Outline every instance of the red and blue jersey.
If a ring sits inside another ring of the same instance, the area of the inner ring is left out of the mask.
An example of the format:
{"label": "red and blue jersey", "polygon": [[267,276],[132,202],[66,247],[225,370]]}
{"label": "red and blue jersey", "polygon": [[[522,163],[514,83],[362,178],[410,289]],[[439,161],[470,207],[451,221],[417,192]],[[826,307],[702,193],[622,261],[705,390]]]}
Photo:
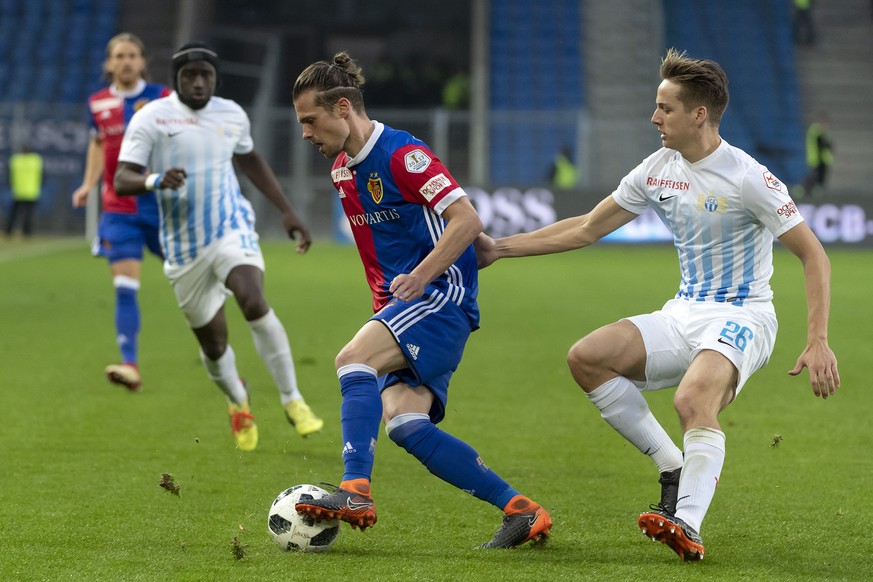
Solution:
{"label": "red and blue jersey", "polygon": [[[440,216],[450,204],[466,194],[442,163],[425,144],[408,133],[374,122],[374,132],[360,153],[351,160],[344,151],[335,160],[331,175],[363,263],[367,280],[372,292],[374,311],[378,311],[392,299],[389,289],[392,280],[399,274],[408,274],[432,251],[445,230],[446,223]],[[475,253],[471,244],[449,269],[430,284],[465,311],[473,328],[478,327],[479,314],[476,300],[478,292],[478,273]]]}
{"label": "red and blue jersey", "polygon": [[91,95],[88,100],[92,129],[101,141],[104,154],[104,163],[102,197],[103,212],[127,214],[139,214],[146,218],[153,218],[156,225],[158,218],[158,210],[154,194],[150,193],[139,196],[119,197],[115,192],[113,182],[124,132],[133,114],[149,102],[169,95],[172,91],[163,85],[140,80],[136,88],[128,93],[121,93],[112,85]]}

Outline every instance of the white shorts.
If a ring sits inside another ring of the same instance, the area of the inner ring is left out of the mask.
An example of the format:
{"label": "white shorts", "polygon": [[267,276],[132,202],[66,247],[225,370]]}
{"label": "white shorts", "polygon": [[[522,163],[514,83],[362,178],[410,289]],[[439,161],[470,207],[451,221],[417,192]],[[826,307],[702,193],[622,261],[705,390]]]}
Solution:
{"label": "white shorts", "polygon": [[191,263],[179,266],[164,265],[164,271],[172,286],[179,306],[193,329],[201,328],[212,320],[232,293],[224,284],[232,269],[241,265],[252,265],[264,272],[265,264],[258,243],[258,235],[253,231],[233,231],[200,250],[200,255]]}
{"label": "white shorts", "polygon": [[773,350],[778,326],[775,314],[770,306],[758,308],[674,299],[667,302],[662,309],[653,313],[626,318],[640,330],[646,350],[646,382],[633,382],[642,391],[653,391],[677,386],[695,357],[701,350],[714,350],[729,359],[738,371],[738,381],[735,394],[739,393],[748,378],[767,363]]}

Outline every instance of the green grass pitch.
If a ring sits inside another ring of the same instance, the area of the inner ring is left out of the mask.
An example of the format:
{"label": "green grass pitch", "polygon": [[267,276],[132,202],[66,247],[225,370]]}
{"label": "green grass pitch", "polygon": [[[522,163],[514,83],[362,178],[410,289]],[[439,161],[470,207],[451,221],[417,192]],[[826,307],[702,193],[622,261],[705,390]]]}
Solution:
{"label": "green grass pitch", "polygon": [[[289,332],[302,392],[327,424],[321,435],[303,441],[285,421],[276,391],[234,303],[228,302],[230,336],[242,375],[248,380],[262,440],[253,454],[233,449],[223,399],[199,363],[196,345],[156,260],[144,262],[140,346],[144,391],[133,395],[106,383],[101,370],[117,358],[113,335],[113,296],[106,263],[90,257],[84,242],[0,245],[0,460],[0,580],[868,580],[873,578],[873,432],[870,428],[873,392],[863,364],[871,361],[873,253],[830,249],[833,277],[830,343],[839,358],[843,388],[826,403],[812,396],[806,372],[796,379],[786,375],[805,344],[806,317],[801,263],[778,248],[773,282],[780,325],[775,354],[721,417],[729,450],[720,485],[702,530],[708,554],[702,563],[684,564],[665,546],[649,542],[636,528],[635,516],[658,498],[657,469],[607,426],[570,378],[564,359],[570,345],[591,330],[624,316],[655,310],[674,294],[679,272],[673,248],[601,246],[562,255],[503,261],[480,273],[481,330],[473,334],[452,385],[444,429],[469,442],[494,469],[518,489],[544,504],[554,517],[553,536],[546,548],[483,552],[471,548],[489,539],[501,522],[499,511],[439,481],[381,434],[373,483],[380,523],[362,534],[345,526],[332,550],[324,555],[283,554],[266,534],[267,509],[276,494],[295,483],[337,482],[341,474],[340,397],[333,364],[335,354],[369,316],[370,298],[355,250],[319,241],[301,258],[287,242],[266,242],[267,296]],[[646,396],[655,414],[674,438],[681,437],[668,390]],[[182,493],[175,497],[157,485],[163,472],[173,473]],[[245,551],[241,560],[233,556],[234,537]]]}

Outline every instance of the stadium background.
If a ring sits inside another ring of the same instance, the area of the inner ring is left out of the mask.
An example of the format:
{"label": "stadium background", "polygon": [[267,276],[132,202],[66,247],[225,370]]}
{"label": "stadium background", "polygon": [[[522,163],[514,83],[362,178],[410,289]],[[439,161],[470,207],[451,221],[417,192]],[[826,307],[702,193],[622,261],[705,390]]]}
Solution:
{"label": "stadium background", "polygon": [[[385,0],[178,0],[0,0],[0,215],[5,216],[10,206],[6,161],[27,140],[45,157],[46,181],[35,224],[39,234],[91,236],[97,209],[72,210],[68,197],[81,180],[89,135],[85,100],[100,85],[106,40],[121,30],[141,35],[149,50],[151,78],[169,84],[169,57],[175,47],[191,39],[207,40],[217,48],[223,61],[220,95],[237,100],[249,111],[256,147],[272,165],[294,203],[320,237],[343,237],[326,172],[330,164],[301,139],[290,101],[290,86],[304,66],[344,48],[360,61],[369,80],[365,94],[370,117],[414,132],[438,153],[468,191],[491,234],[503,235],[530,229],[588,209],[614,187],[620,178],[660,144],[650,123],[659,59],[670,45],[722,63],[731,80],[731,101],[722,126],[723,137],[756,157],[791,186],[805,177],[804,130],[820,110],[829,113],[836,156],[825,198],[796,200],[824,243],[873,245],[873,109],[867,104],[873,92],[873,14],[867,0],[837,0],[815,4],[816,46],[793,44],[791,0],[743,0],[728,2],[680,0],[627,0],[620,11],[608,0],[422,0],[411,4]],[[563,146],[571,147],[580,176],[577,190],[554,190],[547,181],[551,162]],[[471,88],[468,108],[453,109],[443,106],[443,86],[458,73],[468,76]],[[658,241],[666,234],[649,215],[626,227],[614,240]],[[279,235],[280,226],[267,201],[252,194],[263,236]]]}

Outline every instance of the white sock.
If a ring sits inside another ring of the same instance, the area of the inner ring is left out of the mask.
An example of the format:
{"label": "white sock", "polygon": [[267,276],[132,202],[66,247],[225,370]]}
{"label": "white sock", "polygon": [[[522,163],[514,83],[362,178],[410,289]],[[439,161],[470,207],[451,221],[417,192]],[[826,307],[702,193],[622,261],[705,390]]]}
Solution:
{"label": "white sock", "polygon": [[283,406],[292,400],[302,399],[302,396],[298,388],[294,363],[288,338],[284,328],[272,308],[267,314],[256,320],[248,322],[251,327],[255,346],[261,358],[269,370],[278,388]]}
{"label": "white sock", "polygon": [[684,436],[685,460],[679,484],[676,516],[684,521],[699,533],[702,522],[713,498],[725,458],[725,435],[721,431],[706,427],[695,427],[688,430]]}
{"label": "white sock", "polygon": [[671,471],[683,466],[683,458],[682,454],[650,411],[645,399],[633,383],[623,376],[619,376],[606,382],[587,395],[591,402],[600,410],[602,418],[620,434],[643,453],[651,457],[660,472]]}
{"label": "white sock", "polygon": [[243,403],[247,399],[247,394],[237,371],[234,352],[229,344],[224,354],[217,360],[211,360],[201,350],[200,355],[209,376],[229,398],[233,402],[238,405]]}
{"label": "white sock", "polygon": [[123,275],[115,275],[113,278],[113,284],[115,288],[126,288],[131,289],[135,291],[139,290],[141,285],[139,280]]}

